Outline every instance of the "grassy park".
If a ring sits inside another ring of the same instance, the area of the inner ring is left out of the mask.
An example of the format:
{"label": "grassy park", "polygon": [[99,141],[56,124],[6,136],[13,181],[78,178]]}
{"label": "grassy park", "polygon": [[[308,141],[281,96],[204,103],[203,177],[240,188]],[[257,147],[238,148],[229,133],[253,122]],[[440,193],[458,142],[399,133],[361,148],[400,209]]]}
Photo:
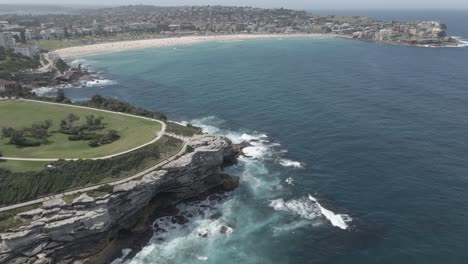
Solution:
{"label": "grassy park", "polygon": [[[97,110],[77,108],[69,105],[56,105],[27,101],[11,100],[13,101],[0,101],[0,128],[9,127],[20,129],[30,126],[35,122],[41,122],[45,120],[51,120],[52,124],[46,142],[40,146],[28,147],[19,147],[10,143],[7,138],[0,139],[0,151],[4,157],[35,158],[56,158],[60,159],[79,158],[92,158],[101,157],[118,153],[137,147],[151,141],[155,138],[156,134],[161,128],[161,124],[150,120],[113,113],[103,112]],[[60,123],[68,114],[73,114],[81,118],[75,123],[78,125],[86,123],[86,115],[102,116],[106,130],[113,130],[117,132],[120,138],[114,142],[97,147],[93,147],[89,146],[88,142],[80,140],[70,140],[68,135],[58,132],[60,128]],[[8,166],[21,167],[21,163],[7,162]],[[27,166],[43,166],[37,163]]]}

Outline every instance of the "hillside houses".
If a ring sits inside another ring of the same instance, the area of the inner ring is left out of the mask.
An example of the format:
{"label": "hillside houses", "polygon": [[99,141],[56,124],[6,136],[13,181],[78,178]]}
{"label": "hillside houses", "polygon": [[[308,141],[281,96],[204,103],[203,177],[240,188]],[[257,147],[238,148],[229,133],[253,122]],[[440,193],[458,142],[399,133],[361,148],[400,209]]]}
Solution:
{"label": "hillside houses", "polygon": [[[435,43],[454,41],[445,35],[445,25],[439,22],[412,22],[380,21],[365,17],[349,17],[319,16],[303,11],[283,9],[267,9],[248,7],[214,6],[202,6],[162,7],[139,5],[132,5],[111,8],[79,10],[74,14],[46,15],[33,16],[27,19],[13,21],[14,17],[0,16],[0,26],[6,26],[13,30],[13,24],[23,27],[29,32],[27,39],[53,39],[76,38],[84,36],[92,36],[126,34],[155,33],[168,34],[236,34],[240,33],[265,34],[327,33],[347,36],[360,39],[390,42],[411,42],[424,39]],[[9,20],[12,24],[6,24]],[[14,32],[23,32],[18,30]]]}

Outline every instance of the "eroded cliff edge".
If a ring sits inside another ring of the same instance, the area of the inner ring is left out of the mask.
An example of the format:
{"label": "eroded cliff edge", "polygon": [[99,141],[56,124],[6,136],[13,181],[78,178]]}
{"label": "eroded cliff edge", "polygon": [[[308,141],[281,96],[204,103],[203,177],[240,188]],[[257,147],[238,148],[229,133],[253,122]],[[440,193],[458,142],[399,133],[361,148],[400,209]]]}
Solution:
{"label": "eroded cliff edge", "polygon": [[215,190],[229,191],[237,187],[239,181],[238,177],[223,174],[222,167],[235,161],[239,153],[227,138],[207,135],[199,135],[190,139],[188,145],[194,150],[184,154],[166,165],[161,169],[150,172],[139,179],[115,186],[111,193],[95,199],[83,194],[68,204],[63,199],[58,199],[45,202],[41,208],[19,214],[17,217],[26,220],[30,224],[0,235],[0,263],[107,263],[124,244],[135,237],[150,237],[152,233],[150,224],[154,216],[162,213],[168,208],[186,199],[199,197]]}

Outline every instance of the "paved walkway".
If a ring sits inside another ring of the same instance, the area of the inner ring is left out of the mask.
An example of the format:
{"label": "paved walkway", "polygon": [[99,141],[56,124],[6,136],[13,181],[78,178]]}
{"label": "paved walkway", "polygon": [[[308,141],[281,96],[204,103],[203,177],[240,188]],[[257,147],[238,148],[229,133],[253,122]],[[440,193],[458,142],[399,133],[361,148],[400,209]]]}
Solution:
{"label": "paved walkway", "polygon": [[176,136],[184,141],[182,148],[177,153],[170,157],[149,168],[138,173],[130,177],[124,179],[118,180],[111,182],[100,184],[69,191],[59,194],[49,196],[13,205],[2,207],[0,208],[0,212],[2,212],[19,208],[31,205],[45,202],[51,200],[56,199],[75,194],[82,193],[94,190],[106,185],[110,185],[113,186],[128,182],[143,176],[167,164],[177,158],[181,155],[185,153],[187,146],[188,139],[184,137]]}
{"label": "paved walkway", "polygon": [[[166,124],[158,120],[129,114],[86,107],[73,105],[65,105],[67,106],[88,109],[111,113],[118,114],[140,118],[149,120],[161,123],[162,127],[161,131],[159,131],[155,139],[143,145],[124,152],[119,153],[103,157],[96,158],[92,158],[92,160],[107,159],[133,151],[153,143],[158,140],[164,135],[177,138],[183,141],[183,144],[181,148],[177,153],[153,166],[138,173],[130,177],[123,179],[110,182],[68,191],[63,193],[49,196],[25,202],[3,207],[0,208],[0,212],[11,210],[56,199],[75,194],[82,193],[94,190],[106,185],[110,185],[113,186],[128,182],[143,176],[167,164],[186,152],[187,144],[190,138],[171,133],[165,132],[166,128]],[[41,161],[55,161],[59,159],[39,159],[17,158],[2,157],[2,159],[11,160]],[[23,99],[18,100],[51,104],[62,105],[64,104]],[[69,161],[74,159],[65,159]]]}
{"label": "paved walkway", "polygon": [[47,64],[42,61],[44,60],[39,60],[42,66],[36,70],[39,72],[46,72],[50,71],[53,65],[54,65],[53,61],[49,58],[49,53],[43,53],[44,57],[43,57],[47,62]]}
{"label": "paved walkway", "polygon": [[[74,105],[62,104],[58,103],[41,101],[25,99],[16,99],[14,100],[25,101],[40,103],[56,105],[71,107],[86,109],[109,113],[123,115],[143,119],[152,121],[157,122],[161,124],[161,130],[157,133],[155,138],[151,141],[137,147],[118,153],[106,156],[93,158],[81,158],[87,160],[98,160],[107,159],[128,153],[144,147],[153,143],[160,139],[165,133],[166,128],[166,124],[162,121],[151,118],[145,117],[124,113],[88,107]],[[0,158],[4,160],[23,161],[49,161],[51,162],[60,160],[78,160],[78,158],[29,158],[7,157]]]}

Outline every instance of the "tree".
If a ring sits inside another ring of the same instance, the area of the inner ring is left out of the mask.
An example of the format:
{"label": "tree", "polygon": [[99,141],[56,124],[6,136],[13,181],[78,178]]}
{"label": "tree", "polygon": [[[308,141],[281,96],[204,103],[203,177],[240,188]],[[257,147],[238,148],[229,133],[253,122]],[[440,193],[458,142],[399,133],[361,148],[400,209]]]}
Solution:
{"label": "tree", "polygon": [[66,119],[70,124],[76,121],[80,120],[80,117],[72,113],[70,113],[66,118]]}
{"label": "tree", "polygon": [[9,143],[14,145],[21,146],[26,142],[26,138],[24,136],[24,130],[16,130],[14,128],[10,136],[10,141]]}
{"label": "tree", "polygon": [[14,130],[13,128],[9,127],[3,127],[2,130],[2,138],[9,138],[12,134]]}
{"label": "tree", "polygon": [[3,60],[5,60],[7,58],[7,54],[6,49],[2,46],[0,46],[0,61]]}
{"label": "tree", "polygon": [[93,115],[88,115],[90,116],[86,116],[86,122],[88,129],[92,130],[96,130],[102,128],[101,126],[103,118],[102,116],[97,117],[97,118]]}
{"label": "tree", "polygon": [[33,129],[31,129],[31,134],[34,138],[39,139],[44,139],[48,137],[49,135],[47,130],[43,128],[37,127]]}
{"label": "tree", "polygon": [[68,98],[65,95],[64,91],[62,90],[64,89],[59,89],[57,90],[56,101],[58,102],[62,102],[66,100]]}

